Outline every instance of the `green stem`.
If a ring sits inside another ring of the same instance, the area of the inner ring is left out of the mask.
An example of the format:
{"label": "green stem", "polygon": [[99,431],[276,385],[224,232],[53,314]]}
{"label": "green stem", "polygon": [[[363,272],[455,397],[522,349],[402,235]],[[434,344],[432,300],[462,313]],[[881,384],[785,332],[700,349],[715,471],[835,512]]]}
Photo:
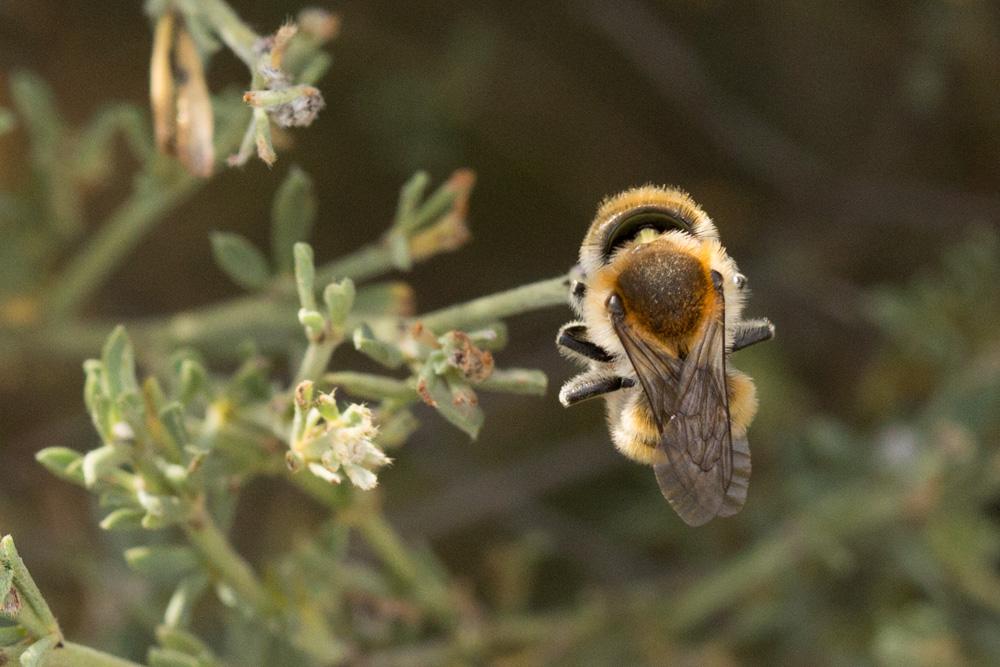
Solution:
{"label": "green stem", "polygon": [[[142,173],[136,177],[137,186],[129,197],[71,261],[64,271],[55,279],[45,307],[47,319],[64,319],[78,311],[140,241],[167,213],[198,191],[207,181],[159,158],[149,159]],[[224,155],[233,151],[238,145],[242,132],[242,122],[229,122],[218,138],[218,153]],[[170,166],[173,178],[163,179],[162,171]]]}
{"label": "green stem", "polygon": [[186,174],[155,187],[145,187],[135,193],[125,202],[87,243],[82,250],[56,280],[45,309],[50,318],[61,319],[77,310],[121,261],[137,244],[140,239],[169,211],[196,190],[200,179]]}
{"label": "green stem", "polygon": [[306,349],[297,375],[291,387],[295,387],[300,383],[307,380],[315,381],[323,374],[327,367],[334,350],[342,340],[340,337],[332,337],[321,342],[311,341]]}
{"label": "green stem", "polygon": [[254,52],[254,47],[261,37],[245,24],[228,4],[222,0],[179,0],[178,5],[185,14],[199,16],[213,28],[223,41],[250,69],[254,72],[257,57]]}
{"label": "green stem", "polygon": [[418,396],[415,389],[410,384],[403,380],[379,375],[348,371],[339,371],[323,374],[323,382],[343,389],[352,396],[372,400],[388,399],[405,400],[416,400]]}
{"label": "green stem", "polygon": [[432,312],[417,318],[423,325],[436,332],[441,333],[454,329],[460,329],[497,320],[513,315],[567,303],[568,281],[566,275],[533,283]]}
{"label": "green stem", "polygon": [[543,371],[532,369],[511,368],[507,369],[496,369],[484,380],[474,386],[478,389],[499,392],[540,396],[545,394],[547,386],[547,377]]}
{"label": "green stem", "polygon": [[182,525],[190,543],[198,551],[213,575],[233,589],[242,600],[251,606],[261,618],[268,618],[273,610],[268,594],[251,567],[235,550],[215,524],[207,511],[202,510]]}
{"label": "green stem", "polygon": [[60,639],[62,635],[58,623],[16,549],[13,539],[9,534],[0,539],[0,566],[12,573],[14,587],[20,596],[22,607],[15,620],[33,635],[38,638],[48,635],[54,635]]}
{"label": "green stem", "polygon": [[720,611],[731,607],[754,591],[787,574],[800,562],[832,542],[836,543],[857,533],[873,529],[897,519],[905,506],[905,495],[899,493],[887,495],[884,488],[872,489],[851,488],[833,493],[821,499],[776,535],[760,542],[751,549],[688,588],[680,595],[671,597],[669,607],[664,612],[669,628],[680,636]]}
{"label": "green stem", "polygon": [[42,663],[43,667],[141,667],[139,663],[132,662],[73,642],[64,642],[61,646],[55,647],[47,653]]}
{"label": "green stem", "polygon": [[395,269],[389,249],[385,244],[379,242],[369,244],[341,258],[336,259],[316,269],[316,285],[323,285],[333,281],[345,278],[350,278],[356,282],[381,275]]}
{"label": "green stem", "polygon": [[421,601],[434,616],[446,622],[454,617],[455,611],[450,603],[448,591],[433,572],[421,567],[411,555],[403,541],[382,514],[369,507],[357,507],[358,514],[352,516],[352,524],[375,554],[401,585],[412,591],[417,599]]}

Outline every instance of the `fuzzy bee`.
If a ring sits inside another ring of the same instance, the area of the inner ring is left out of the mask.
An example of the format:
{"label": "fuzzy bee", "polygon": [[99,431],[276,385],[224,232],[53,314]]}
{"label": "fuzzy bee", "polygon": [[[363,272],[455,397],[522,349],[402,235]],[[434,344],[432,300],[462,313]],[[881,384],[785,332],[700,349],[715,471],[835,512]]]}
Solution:
{"label": "fuzzy bee", "polygon": [[587,365],[587,370],[566,382],[559,395],[564,407],[601,395],[606,397],[607,418],[613,443],[625,456],[653,467],[661,492],[679,516],[691,526],[702,525],[716,516],[729,516],[739,512],[745,502],[751,469],[747,430],[758,408],[753,379],[728,365],[731,353],[774,336],[774,327],[767,319],[745,320],[741,318],[747,282],[718,240],[718,232],[708,215],[682,190],[647,186],[628,190],[603,202],[580,247],[579,277],[571,286],[571,304],[581,320],[568,323],[558,333],[557,344],[566,355]]}

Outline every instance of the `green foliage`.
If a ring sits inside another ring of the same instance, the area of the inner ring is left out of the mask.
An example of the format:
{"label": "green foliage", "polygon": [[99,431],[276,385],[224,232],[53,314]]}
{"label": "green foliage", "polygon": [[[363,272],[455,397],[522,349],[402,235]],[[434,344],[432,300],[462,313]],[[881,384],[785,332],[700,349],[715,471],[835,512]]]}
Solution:
{"label": "green foliage", "polygon": [[[996,517],[1000,489],[1000,290],[1000,233],[984,228],[944,251],[941,266],[924,269],[908,284],[875,288],[863,300],[879,346],[859,372],[856,415],[815,412],[777,357],[757,357],[761,398],[778,426],[754,441],[756,495],[738,519],[698,534],[670,530],[660,497],[612,485],[539,504],[503,474],[474,489],[515,499],[518,515],[534,516],[545,531],[517,532],[488,556],[482,581],[457,581],[425,546],[402,539],[382,511],[379,488],[399,481],[389,462],[410,463],[409,440],[424,420],[443,420],[470,438],[504,417],[483,410],[481,392],[544,395],[548,380],[540,370],[495,367],[509,340],[505,317],[566,302],[562,276],[413,317],[413,289],[403,281],[371,282],[464,244],[472,172],[459,170],[435,188],[428,173],[418,172],[400,188],[395,217],[381,237],[342,257],[324,261],[307,242],[319,214],[313,178],[291,167],[270,204],[269,254],[237,234],[217,233],[209,241],[218,266],[249,294],[172,316],[135,320],[119,326],[83,315],[96,291],[155,224],[207,183],[155,149],[145,112],[131,105],[108,105],[78,127],[68,126],[47,83],[23,71],[10,76],[14,114],[0,109],[0,132],[22,132],[30,145],[25,181],[0,194],[0,217],[10,230],[0,251],[0,356],[94,357],[83,363],[84,400],[95,434],[75,450],[59,442],[36,453],[46,470],[90,494],[115,558],[147,585],[148,665],[504,664],[710,664],[826,662],[840,664],[995,664],[1000,662],[1000,540]],[[250,89],[243,101],[226,93],[215,98],[216,152],[241,165],[255,152],[269,164],[276,159],[271,125],[301,125],[323,105],[315,85],[332,61],[322,47],[336,31],[335,19],[325,12],[298,15],[298,34],[257,35],[219,0],[147,3],[154,20],[173,7],[205,58],[224,45],[248,65]],[[134,664],[68,641],[8,535],[0,543],[0,663],[103,665]],[[288,511],[310,528],[287,540],[255,532],[230,541],[235,514],[247,490],[262,481],[298,490]],[[553,566],[554,543],[586,565],[648,574],[545,599]],[[85,198],[115,174],[118,138],[138,165],[134,187],[108,219],[87,237]],[[586,453],[575,443],[545,460],[555,479]],[[462,487],[443,512],[462,513],[454,499],[491,503]],[[244,557],[245,540],[253,540],[259,559]]]}
{"label": "green foliage", "polygon": [[211,238],[213,254],[218,265],[233,282],[249,290],[262,289],[270,280],[270,271],[266,258],[250,241],[237,234],[217,232],[212,234]]}

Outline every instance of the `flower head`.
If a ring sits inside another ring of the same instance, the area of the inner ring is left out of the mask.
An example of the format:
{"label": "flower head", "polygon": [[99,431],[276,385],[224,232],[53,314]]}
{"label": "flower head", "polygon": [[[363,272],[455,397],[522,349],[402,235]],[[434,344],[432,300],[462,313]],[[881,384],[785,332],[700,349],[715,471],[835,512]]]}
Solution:
{"label": "flower head", "polygon": [[312,383],[303,383],[296,391],[295,418],[290,448],[287,458],[290,467],[295,470],[305,466],[313,474],[332,483],[341,483],[345,474],[353,485],[365,490],[373,489],[377,484],[376,470],[392,461],[373,441],[379,431],[373,421],[371,410],[367,406],[352,403],[343,411],[339,410],[332,394],[320,394],[314,401]]}

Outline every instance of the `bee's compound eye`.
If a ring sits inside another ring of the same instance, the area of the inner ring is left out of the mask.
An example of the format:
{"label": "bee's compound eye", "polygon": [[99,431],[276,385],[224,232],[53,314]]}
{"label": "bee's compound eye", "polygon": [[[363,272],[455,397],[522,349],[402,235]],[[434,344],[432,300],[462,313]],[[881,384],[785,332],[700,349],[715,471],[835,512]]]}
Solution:
{"label": "bee's compound eye", "polygon": [[733,277],[733,281],[738,289],[742,289],[746,286],[747,282],[746,276],[740,273],[736,273]]}

